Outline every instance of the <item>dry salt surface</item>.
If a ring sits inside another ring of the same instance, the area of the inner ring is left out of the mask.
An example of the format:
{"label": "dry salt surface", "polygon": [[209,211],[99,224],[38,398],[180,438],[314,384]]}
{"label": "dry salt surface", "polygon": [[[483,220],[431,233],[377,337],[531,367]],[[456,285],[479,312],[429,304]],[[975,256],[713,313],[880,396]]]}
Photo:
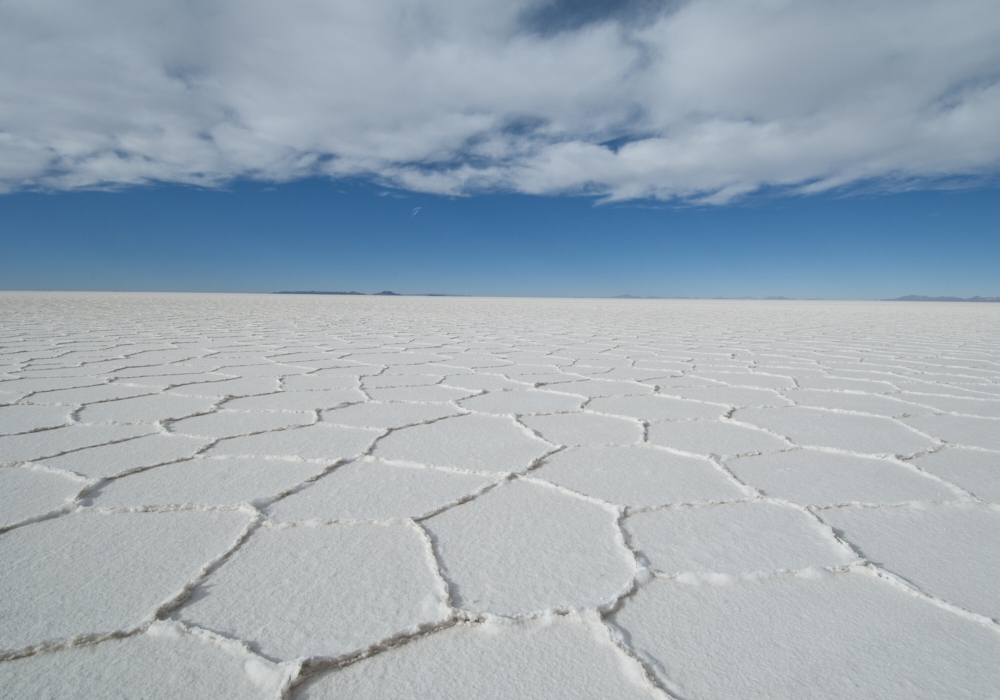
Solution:
{"label": "dry salt surface", "polygon": [[677,700],[878,698],[882,700],[1000,698],[1000,305],[879,303],[493,299],[2,293],[0,311],[0,692],[4,698],[478,698],[673,698]]}

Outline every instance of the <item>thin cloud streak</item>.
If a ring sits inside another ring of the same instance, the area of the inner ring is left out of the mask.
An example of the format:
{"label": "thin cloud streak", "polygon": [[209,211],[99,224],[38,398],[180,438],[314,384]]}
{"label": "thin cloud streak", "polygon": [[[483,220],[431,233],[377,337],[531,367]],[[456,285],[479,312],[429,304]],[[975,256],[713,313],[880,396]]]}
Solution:
{"label": "thin cloud streak", "polygon": [[256,0],[161,4],[102,0],[82,5],[64,0],[10,0],[0,5],[0,189],[116,187],[160,181],[218,186],[237,177],[282,182],[308,176],[359,177],[414,191],[458,195],[497,190],[537,194],[589,193],[611,200],[653,198],[723,203],[767,187],[811,193],[858,183],[888,187],[960,176],[990,177],[1000,170],[1000,6],[994,0],[897,0],[827,3],[810,0],[691,0],[685,3],[611,3],[390,0],[380,3],[293,0],[278,4]]}

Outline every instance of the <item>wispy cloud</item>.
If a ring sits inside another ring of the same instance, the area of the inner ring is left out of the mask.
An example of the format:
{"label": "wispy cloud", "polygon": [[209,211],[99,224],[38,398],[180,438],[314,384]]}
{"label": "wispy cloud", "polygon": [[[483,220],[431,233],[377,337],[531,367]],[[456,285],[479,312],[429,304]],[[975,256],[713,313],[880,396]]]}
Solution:
{"label": "wispy cloud", "polygon": [[767,186],[814,192],[859,182],[896,186],[905,181],[994,174],[1000,167],[1000,5],[993,0],[691,0],[684,2],[573,0],[497,2],[493,0],[289,0],[280,4],[256,0],[159,3],[116,0],[10,0],[0,4],[0,185],[3,189],[96,187],[162,181],[216,185],[237,177],[282,181],[308,176],[359,176],[409,190],[456,194],[498,190],[546,194],[588,192],[612,199],[653,198],[723,202]]}

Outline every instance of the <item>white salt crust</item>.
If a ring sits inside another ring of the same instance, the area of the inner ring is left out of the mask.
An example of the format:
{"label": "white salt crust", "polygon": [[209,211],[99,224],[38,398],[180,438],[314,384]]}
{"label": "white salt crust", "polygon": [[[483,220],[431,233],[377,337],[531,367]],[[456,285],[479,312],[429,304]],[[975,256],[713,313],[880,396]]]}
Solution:
{"label": "white salt crust", "polygon": [[1000,686],[1000,604],[996,558],[1000,464],[1000,306],[921,304],[0,293],[0,686],[4,697],[479,698],[567,697],[622,698],[990,698]]}

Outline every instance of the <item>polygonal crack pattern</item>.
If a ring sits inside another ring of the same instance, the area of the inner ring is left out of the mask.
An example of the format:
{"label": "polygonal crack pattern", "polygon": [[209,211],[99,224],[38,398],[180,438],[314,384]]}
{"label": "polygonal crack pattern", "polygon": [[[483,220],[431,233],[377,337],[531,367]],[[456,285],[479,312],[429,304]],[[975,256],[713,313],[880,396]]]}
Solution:
{"label": "polygonal crack pattern", "polygon": [[1000,685],[1000,575],[994,550],[1000,535],[1000,311],[995,305],[663,302],[262,296],[0,293],[0,684],[6,697],[412,698],[799,698],[903,698],[990,697]]}

